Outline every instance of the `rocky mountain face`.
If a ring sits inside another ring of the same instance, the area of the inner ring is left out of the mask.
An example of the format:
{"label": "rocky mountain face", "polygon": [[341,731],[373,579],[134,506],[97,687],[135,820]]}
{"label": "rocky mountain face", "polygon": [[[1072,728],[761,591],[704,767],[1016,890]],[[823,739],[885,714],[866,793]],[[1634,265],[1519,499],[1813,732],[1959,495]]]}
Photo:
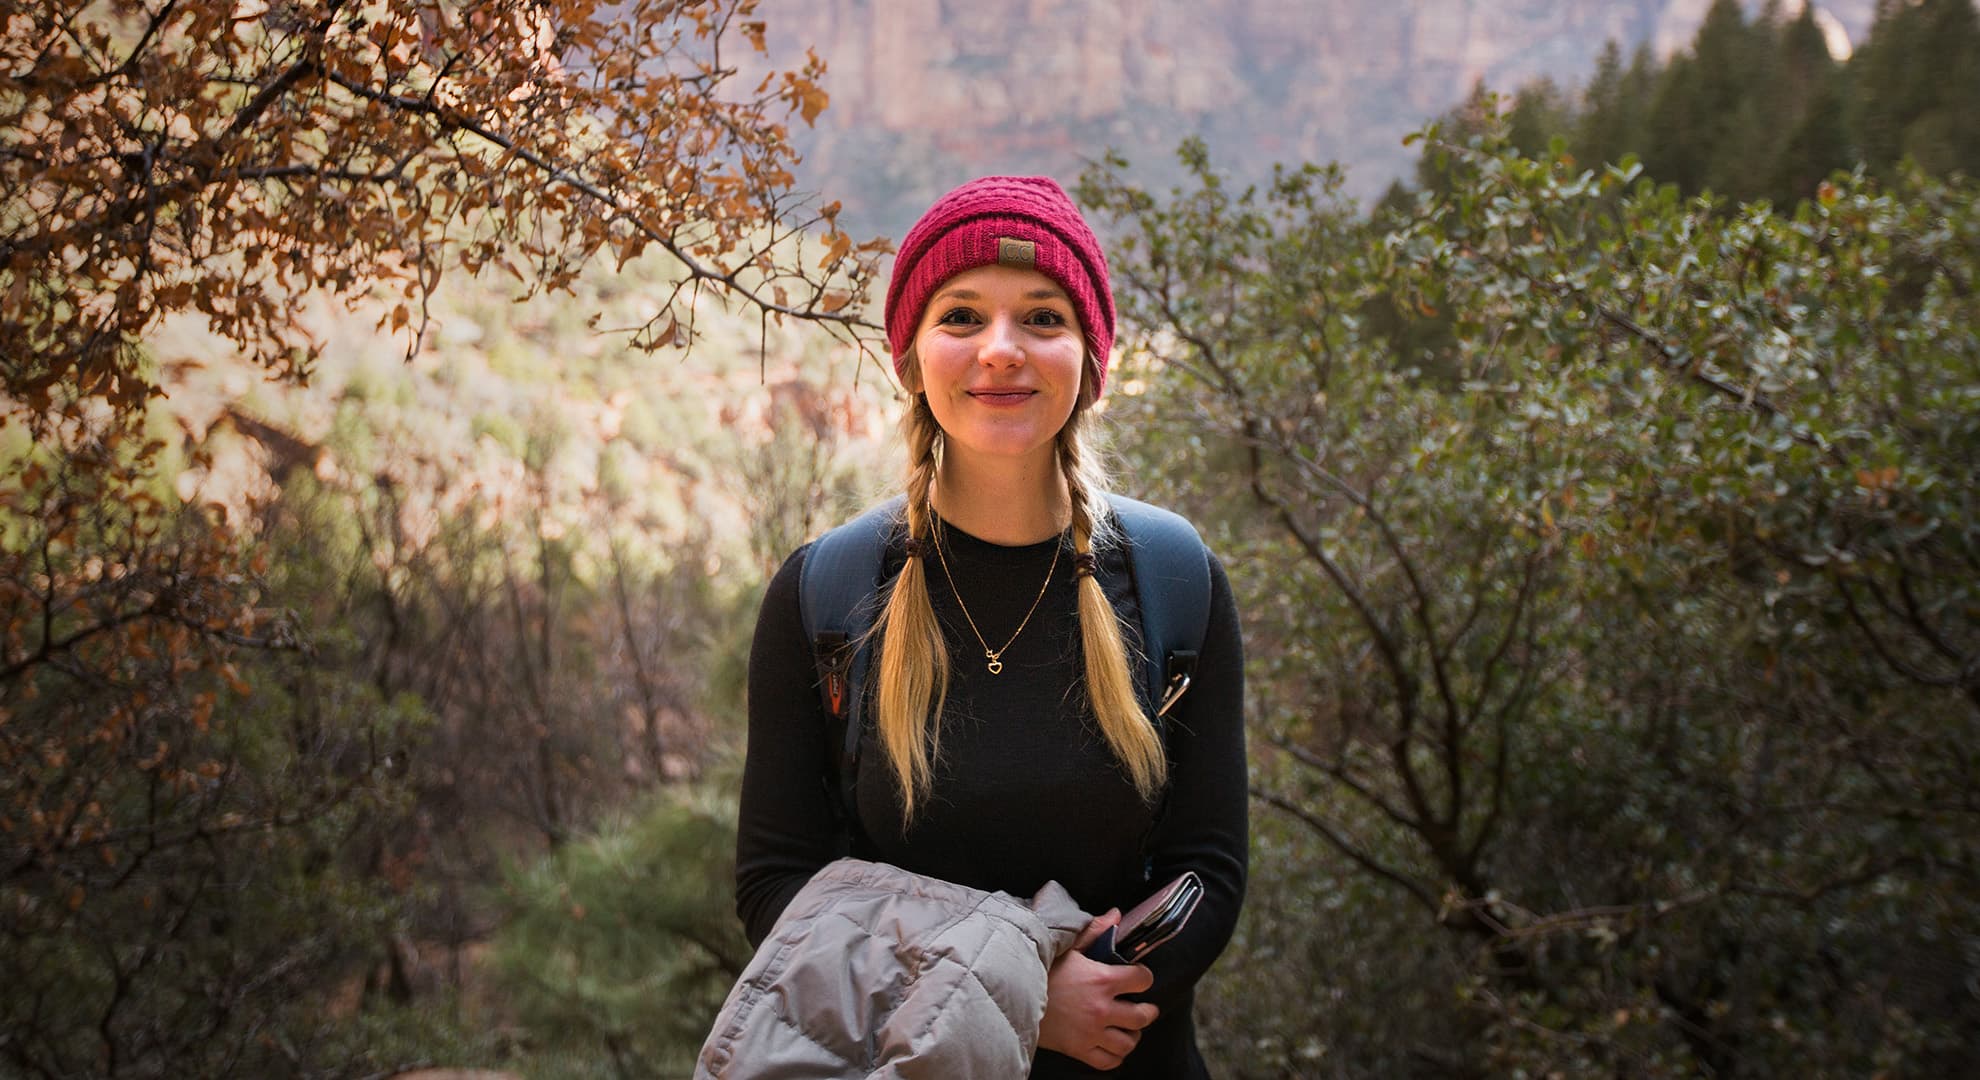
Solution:
{"label": "rocky mountain face", "polygon": [[[1174,147],[1187,134],[1203,135],[1219,164],[1242,176],[1264,176],[1272,162],[1337,161],[1349,167],[1350,190],[1370,196],[1408,169],[1413,155],[1399,142],[1406,133],[1460,101],[1478,80],[1503,91],[1542,75],[1568,86],[1586,79],[1605,40],[1669,52],[1688,43],[1712,0],[762,0],[757,14],[770,24],[771,60],[789,64],[808,45],[827,61],[831,105],[813,130],[798,132],[808,157],[802,180],[846,202],[846,223],[858,234],[899,235],[928,201],[954,183],[986,172],[1042,172],[1069,183],[1085,160],[1119,149],[1151,183],[1171,176]],[[1873,19],[1875,0],[1823,0],[1834,42],[1861,41]],[[1779,0],[1789,13],[1802,0]]]}

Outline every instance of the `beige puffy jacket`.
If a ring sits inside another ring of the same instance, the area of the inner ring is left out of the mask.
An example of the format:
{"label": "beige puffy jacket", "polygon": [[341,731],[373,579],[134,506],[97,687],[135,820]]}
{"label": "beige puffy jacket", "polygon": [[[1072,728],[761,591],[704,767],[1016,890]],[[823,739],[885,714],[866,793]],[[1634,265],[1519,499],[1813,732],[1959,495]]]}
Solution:
{"label": "beige puffy jacket", "polygon": [[1029,1073],[1045,1005],[1049,967],[1089,919],[1058,883],[1048,883],[1028,902],[915,874],[885,864],[843,858],[821,869],[791,901],[729,995],[696,1064],[695,1078],[778,1080],[859,1077],[941,1080],[1009,1080]]}

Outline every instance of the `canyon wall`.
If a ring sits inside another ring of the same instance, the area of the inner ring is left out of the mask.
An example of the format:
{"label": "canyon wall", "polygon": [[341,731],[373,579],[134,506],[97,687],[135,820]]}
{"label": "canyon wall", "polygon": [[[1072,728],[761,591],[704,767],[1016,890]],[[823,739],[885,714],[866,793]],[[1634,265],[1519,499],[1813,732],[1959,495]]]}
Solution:
{"label": "canyon wall", "polygon": [[[811,131],[796,126],[808,159],[800,178],[846,203],[846,222],[857,233],[899,235],[926,201],[956,182],[987,172],[1042,172],[1070,183],[1085,160],[1118,149],[1153,183],[1174,176],[1173,149],[1185,134],[1203,135],[1219,163],[1246,177],[1264,176],[1274,161],[1338,161],[1349,167],[1350,190],[1372,196],[1411,166],[1402,136],[1461,100],[1479,79],[1502,91],[1543,75],[1569,86],[1586,79],[1605,40],[1667,52],[1689,43],[1711,0],[1008,0],[763,0],[756,13],[770,25],[771,60],[788,64],[808,45],[827,61],[831,106]],[[1868,31],[1876,0],[1830,0],[1820,6],[1836,28],[1856,42]]]}

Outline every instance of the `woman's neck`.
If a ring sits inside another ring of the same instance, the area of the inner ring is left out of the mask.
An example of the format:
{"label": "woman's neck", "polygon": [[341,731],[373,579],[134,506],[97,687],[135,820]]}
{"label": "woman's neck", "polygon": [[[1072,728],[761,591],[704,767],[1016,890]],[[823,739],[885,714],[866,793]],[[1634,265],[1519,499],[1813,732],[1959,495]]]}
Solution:
{"label": "woman's neck", "polygon": [[1006,467],[972,463],[947,454],[938,470],[932,497],[935,510],[948,524],[987,542],[1011,547],[1042,542],[1060,534],[1071,522],[1071,501],[1065,478],[1052,459],[1042,468],[1033,462]]}

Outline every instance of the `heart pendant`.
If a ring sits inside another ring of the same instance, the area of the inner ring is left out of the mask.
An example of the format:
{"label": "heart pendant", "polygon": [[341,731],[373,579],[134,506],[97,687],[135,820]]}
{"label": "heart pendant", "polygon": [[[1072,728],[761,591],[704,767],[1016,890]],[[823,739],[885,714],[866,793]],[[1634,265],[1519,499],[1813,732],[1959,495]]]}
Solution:
{"label": "heart pendant", "polygon": [[993,658],[988,662],[987,667],[990,673],[994,675],[1000,673],[1003,667],[1001,661]]}

